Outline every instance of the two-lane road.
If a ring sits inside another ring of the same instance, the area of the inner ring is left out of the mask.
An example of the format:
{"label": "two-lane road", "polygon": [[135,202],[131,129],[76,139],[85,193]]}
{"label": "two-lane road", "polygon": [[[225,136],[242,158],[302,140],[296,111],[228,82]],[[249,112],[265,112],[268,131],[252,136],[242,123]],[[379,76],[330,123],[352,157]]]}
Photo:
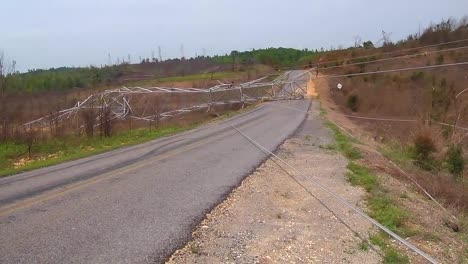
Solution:
{"label": "two-lane road", "polygon": [[[264,155],[228,125],[220,121],[181,134],[83,159],[0,179],[0,263],[127,263],[160,262],[189,239],[191,230],[213,206],[217,204],[247,175],[265,159]],[[297,111],[289,111],[275,105],[281,105],[306,111],[309,106],[309,100],[298,100],[266,103],[248,112],[230,119],[229,123],[235,126],[272,151],[295,131],[304,119],[305,114]]]}

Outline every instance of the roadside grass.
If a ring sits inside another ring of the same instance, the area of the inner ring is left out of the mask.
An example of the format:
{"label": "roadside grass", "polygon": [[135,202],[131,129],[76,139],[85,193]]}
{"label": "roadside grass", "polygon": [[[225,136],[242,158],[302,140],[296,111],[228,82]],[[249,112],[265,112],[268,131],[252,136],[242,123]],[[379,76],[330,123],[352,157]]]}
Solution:
{"label": "roadside grass", "polygon": [[[33,145],[33,155],[31,160],[27,160],[28,153],[26,144],[10,142],[0,144],[0,176],[7,176],[13,174],[40,168],[101,153],[122,147],[134,145],[187,130],[189,130],[197,125],[190,125],[188,126],[175,126],[149,130],[148,128],[136,129],[118,133],[108,138],[102,138],[96,137],[92,138],[80,137],[72,137],[42,141]],[[22,159],[24,160],[24,164],[14,166]]]}
{"label": "roadside grass", "polygon": [[368,214],[377,221],[391,230],[403,236],[406,236],[412,232],[408,229],[404,227],[404,222],[408,217],[408,213],[397,205],[397,204],[389,195],[383,187],[379,184],[377,176],[371,172],[368,168],[354,162],[350,162],[348,165],[348,170],[347,177],[349,182],[354,186],[362,186],[368,193],[367,201],[368,209]]}
{"label": "roadside grass", "polygon": [[354,162],[350,162],[347,167],[350,170],[347,174],[348,179],[351,184],[355,186],[357,185],[361,186],[365,188],[367,192],[372,192],[376,189],[379,188],[378,184],[377,179],[367,168],[358,164]]}
{"label": "roadside grass", "polygon": [[383,232],[379,232],[375,234],[370,236],[370,242],[375,245],[382,249],[384,253],[383,259],[383,263],[389,264],[410,263],[408,257],[397,250],[390,245],[389,242],[388,236]]}
{"label": "roadside grass", "polygon": [[353,146],[352,141],[348,136],[341,132],[341,130],[335,125],[330,122],[327,122],[327,126],[333,131],[335,142],[333,145],[329,146],[330,149],[334,149],[344,154],[344,156],[351,160],[356,160],[362,158],[362,155],[358,149]]}
{"label": "roadside grass", "polygon": [[[319,115],[323,117],[327,115],[327,113],[326,109],[322,106],[322,102],[320,100],[319,111]],[[317,97],[317,100],[319,100],[319,97]]]}
{"label": "roadside grass", "polygon": [[[413,233],[412,230],[404,226],[404,221],[409,218],[409,213],[402,209],[390,195],[380,183],[376,175],[368,168],[358,163],[357,160],[363,157],[358,149],[353,146],[353,140],[342,132],[336,125],[329,122],[327,124],[333,132],[335,143],[332,148],[338,151],[351,160],[347,167],[348,171],[346,174],[348,181],[354,186],[360,186],[364,188],[368,194],[366,198],[367,204],[367,211],[368,215],[394,232],[402,236],[407,236]],[[383,258],[383,263],[391,264],[396,263],[409,263],[409,258],[402,252],[391,245],[389,236],[382,232],[378,232],[377,234],[370,236],[370,242],[380,248],[384,254]],[[363,241],[358,247],[362,250],[368,250],[368,245]]]}

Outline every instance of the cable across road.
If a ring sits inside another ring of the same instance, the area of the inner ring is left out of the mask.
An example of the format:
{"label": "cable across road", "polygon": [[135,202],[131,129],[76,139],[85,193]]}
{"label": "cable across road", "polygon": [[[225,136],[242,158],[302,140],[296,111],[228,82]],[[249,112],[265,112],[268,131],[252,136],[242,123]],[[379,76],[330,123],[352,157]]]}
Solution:
{"label": "cable across road", "polygon": [[283,164],[291,169],[295,171],[313,183],[323,191],[335,198],[339,202],[347,207],[389,235],[400,242],[407,247],[412,250],[425,259],[431,263],[439,263],[436,259],[426,253],[411,243],[401,237],[366,214],[362,211],[356,207],[352,205],[347,201],[338,195],[331,191],[326,187],[320,183],[297,168],[291,165],[287,162],[254,140],[224,119],[222,119],[225,123],[235,130],[242,136],[255,146],[261,151],[268,156],[273,156]]}

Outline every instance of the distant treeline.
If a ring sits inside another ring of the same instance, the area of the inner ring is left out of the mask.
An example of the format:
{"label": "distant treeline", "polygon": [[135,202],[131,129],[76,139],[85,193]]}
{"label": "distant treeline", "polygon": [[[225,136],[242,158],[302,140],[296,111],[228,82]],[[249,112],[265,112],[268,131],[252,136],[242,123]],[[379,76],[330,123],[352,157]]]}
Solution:
{"label": "distant treeline", "polygon": [[241,52],[237,51],[233,51],[229,54],[221,56],[214,56],[213,59],[218,62],[224,64],[257,64],[255,63],[263,64],[277,68],[297,65],[298,61],[302,61],[306,58],[312,60],[319,56],[324,50],[319,51],[317,50],[311,50],[305,49],[301,50],[290,48],[283,48],[278,48],[254,49],[251,51],[245,51]]}
{"label": "distant treeline", "polygon": [[63,90],[73,88],[79,88],[92,87],[111,82],[123,74],[126,66],[124,65],[118,65],[99,68],[93,67],[67,68],[69,67],[53,68],[46,70],[31,70],[26,73],[18,73],[7,76],[5,83],[6,91],[29,92],[47,90]]}

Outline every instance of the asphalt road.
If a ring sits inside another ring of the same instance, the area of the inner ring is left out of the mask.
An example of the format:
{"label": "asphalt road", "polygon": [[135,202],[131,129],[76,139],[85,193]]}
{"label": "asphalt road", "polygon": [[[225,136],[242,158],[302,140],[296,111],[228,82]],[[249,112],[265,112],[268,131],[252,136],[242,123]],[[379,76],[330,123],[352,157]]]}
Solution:
{"label": "asphalt road", "polygon": [[[173,136],[79,160],[0,179],[0,263],[133,263],[160,262],[189,239],[192,228],[201,221],[206,213],[217,204],[253,170],[266,158],[263,154],[223,121],[218,121],[197,129]],[[235,126],[272,151],[298,128],[305,117],[304,113],[288,110],[277,105],[306,110],[311,102],[305,100],[265,103],[250,111],[230,119],[229,123]]]}

